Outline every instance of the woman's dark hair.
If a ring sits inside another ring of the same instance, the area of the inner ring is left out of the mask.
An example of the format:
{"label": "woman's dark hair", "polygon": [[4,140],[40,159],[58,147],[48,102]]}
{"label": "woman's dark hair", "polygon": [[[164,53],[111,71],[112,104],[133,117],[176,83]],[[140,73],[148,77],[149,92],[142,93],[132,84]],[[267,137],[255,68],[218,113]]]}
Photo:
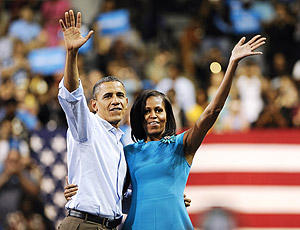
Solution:
{"label": "woman's dark hair", "polygon": [[143,126],[144,122],[144,117],[145,111],[146,101],[148,98],[153,96],[162,98],[165,107],[167,118],[167,120],[165,130],[162,136],[162,137],[166,136],[173,135],[176,133],[176,125],[175,118],[173,113],[172,106],[170,101],[165,94],[155,90],[143,90],[137,97],[133,105],[132,106],[130,113],[130,121],[132,130],[131,135],[131,137],[133,141],[146,140],[147,136]]}

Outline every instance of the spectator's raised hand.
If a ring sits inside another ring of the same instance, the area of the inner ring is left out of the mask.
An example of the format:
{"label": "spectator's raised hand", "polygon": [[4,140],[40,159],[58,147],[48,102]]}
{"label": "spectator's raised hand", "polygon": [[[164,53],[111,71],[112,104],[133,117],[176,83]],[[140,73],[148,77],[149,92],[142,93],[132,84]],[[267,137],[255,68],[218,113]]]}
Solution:
{"label": "spectator's raised hand", "polygon": [[59,21],[60,24],[64,35],[65,46],[68,51],[78,51],[78,50],[81,46],[87,42],[87,41],[91,36],[93,32],[92,30],[84,37],[82,36],[80,31],[81,27],[81,14],[79,11],[77,14],[77,20],[75,23],[75,19],[73,10],[68,11],[70,12],[65,12],[65,23],[61,18]]}
{"label": "spectator's raised hand", "polygon": [[232,51],[231,60],[234,61],[238,61],[248,56],[262,54],[262,52],[255,52],[256,49],[260,47],[264,44],[265,44],[266,37],[261,37],[261,35],[256,35],[250,40],[246,43],[244,45],[244,43],[246,39],[245,37],[241,38],[240,40],[235,46]]}

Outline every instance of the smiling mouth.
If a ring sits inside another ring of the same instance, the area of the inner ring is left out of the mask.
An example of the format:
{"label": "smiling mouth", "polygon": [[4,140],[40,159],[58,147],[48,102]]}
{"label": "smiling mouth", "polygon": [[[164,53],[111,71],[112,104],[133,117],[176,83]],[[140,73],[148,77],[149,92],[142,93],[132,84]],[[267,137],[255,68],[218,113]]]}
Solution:
{"label": "smiling mouth", "polygon": [[154,122],[150,122],[147,124],[152,125],[158,125],[160,123],[156,121],[152,121]]}
{"label": "smiling mouth", "polygon": [[122,111],[122,109],[120,108],[112,108],[114,109],[110,109],[110,111]]}

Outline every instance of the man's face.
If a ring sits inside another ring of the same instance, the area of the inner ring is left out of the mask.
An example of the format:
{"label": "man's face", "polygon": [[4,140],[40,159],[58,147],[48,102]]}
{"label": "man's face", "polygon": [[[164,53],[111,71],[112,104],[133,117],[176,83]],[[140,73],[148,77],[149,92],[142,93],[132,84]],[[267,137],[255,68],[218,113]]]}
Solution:
{"label": "man's face", "polygon": [[105,82],[100,85],[98,91],[96,95],[96,99],[91,99],[92,107],[100,117],[112,124],[114,127],[118,128],[121,120],[124,115],[127,108],[128,100],[126,96],[125,90],[122,84],[116,80],[112,82]]}

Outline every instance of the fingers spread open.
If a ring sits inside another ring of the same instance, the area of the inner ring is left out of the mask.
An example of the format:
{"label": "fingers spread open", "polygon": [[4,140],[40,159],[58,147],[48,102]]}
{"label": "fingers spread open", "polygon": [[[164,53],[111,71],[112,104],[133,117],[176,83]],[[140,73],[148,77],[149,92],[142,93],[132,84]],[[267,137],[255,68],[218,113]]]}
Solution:
{"label": "fingers spread open", "polygon": [[67,12],[65,12],[65,19],[66,27],[69,28],[70,26],[70,22],[69,13]]}
{"label": "fingers spread open", "polygon": [[238,43],[238,45],[241,45],[245,42],[246,38],[247,37],[242,37]]}
{"label": "fingers spread open", "polygon": [[252,45],[257,39],[261,37],[261,35],[257,35],[255,36],[250,40],[248,42],[249,45]]}
{"label": "fingers spread open", "polygon": [[264,53],[262,52],[252,52],[248,55],[252,55],[250,56],[255,55],[260,55]]}
{"label": "fingers spread open", "polygon": [[69,11],[71,26],[74,27],[75,27],[75,19],[73,10],[71,10]]}
{"label": "fingers spread open", "polygon": [[261,46],[261,45],[265,44],[265,42],[266,38],[263,37],[259,39],[251,44],[252,51],[253,50],[254,50]]}
{"label": "fingers spread open", "polygon": [[263,41],[259,43],[252,46],[252,50],[254,50],[258,48],[264,44],[266,43]]}
{"label": "fingers spread open", "polygon": [[77,22],[76,27],[80,29],[81,27],[81,14],[79,11],[77,14]]}
{"label": "fingers spread open", "polygon": [[86,40],[88,40],[94,32],[92,29],[90,32],[89,30],[89,32],[85,37]]}
{"label": "fingers spread open", "polygon": [[63,32],[65,32],[66,28],[64,23],[62,19],[61,20],[60,18],[59,23],[61,27]]}

